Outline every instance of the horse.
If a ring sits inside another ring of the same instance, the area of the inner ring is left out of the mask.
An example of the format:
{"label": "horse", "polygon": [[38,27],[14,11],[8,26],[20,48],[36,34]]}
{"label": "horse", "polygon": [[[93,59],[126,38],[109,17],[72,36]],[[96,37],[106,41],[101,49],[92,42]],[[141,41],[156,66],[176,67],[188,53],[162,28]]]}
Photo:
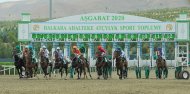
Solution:
{"label": "horse", "polygon": [[98,76],[97,80],[98,79],[100,79],[100,76],[103,75],[103,78],[106,79],[108,78],[108,65],[109,67],[108,62],[105,61],[106,56],[105,58],[103,55],[102,57],[101,52],[97,51],[99,52],[96,52],[96,56],[97,60],[96,59],[96,64],[95,64]]}
{"label": "horse", "polygon": [[26,49],[23,51],[23,58],[25,63],[26,69],[26,74],[27,78],[33,78],[34,75],[34,78],[37,74],[38,64],[35,62],[31,62],[35,60],[32,60],[32,53],[31,55],[32,51],[31,53],[28,48],[24,48]]}
{"label": "horse", "polygon": [[[119,77],[119,79],[125,78],[124,79],[127,77],[128,65],[128,64],[127,60],[120,56],[121,55],[121,51],[114,51],[114,55],[113,53],[114,57],[113,55],[113,60],[116,59],[116,62],[117,74]],[[120,74],[119,72],[120,70]]]}
{"label": "horse", "polygon": [[83,72],[84,72],[84,79],[87,78],[87,72],[88,72],[91,79],[92,79],[92,77],[90,73],[90,65],[88,60],[82,55],[81,54],[79,58],[81,59]]}
{"label": "horse", "polygon": [[62,60],[64,59],[59,58],[59,53],[56,51],[54,51],[54,56],[55,58],[53,66],[53,70],[57,70],[58,68],[60,75],[61,73],[61,79],[63,76],[63,69],[65,69],[66,75],[65,80],[67,80],[68,70],[68,66],[69,62]]}
{"label": "horse", "polygon": [[164,59],[160,56],[159,55],[156,61],[157,69],[157,76],[156,74],[157,78],[161,79],[162,78],[162,74],[163,72],[163,77],[164,79],[167,78],[168,73],[168,69],[166,64],[166,60]]}
{"label": "horse", "polygon": [[[47,79],[47,75],[49,75],[49,77],[51,77],[52,65],[53,64],[49,64],[45,56],[44,57],[44,53],[43,49],[40,49],[39,55],[40,59],[40,65],[43,71],[45,79],[46,77]],[[48,71],[48,66],[50,66],[50,71]]]}
{"label": "horse", "polygon": [[[75,54],[72,54],[70,58],[73,61],[71,62],[71,78],[73,78],[73,72],[74,72],[75,75],[75,71],[77,71],[77,73],[78,75],[77,76],[78,78],[77,79],[80,79],[82,74],[82,70],[83,70],[82,62],[81,59],[77,57]],[[74,71],[73,71],[74,70]]]}
{"label": "horse", "polygon": [[25,68],[25,64],[19,53],[16,52],[16,50],[13,50],[13,52],[14,64],[19,75],[19,78],[23,78],[25,76],[21,73],[25,70],[22,68]]}

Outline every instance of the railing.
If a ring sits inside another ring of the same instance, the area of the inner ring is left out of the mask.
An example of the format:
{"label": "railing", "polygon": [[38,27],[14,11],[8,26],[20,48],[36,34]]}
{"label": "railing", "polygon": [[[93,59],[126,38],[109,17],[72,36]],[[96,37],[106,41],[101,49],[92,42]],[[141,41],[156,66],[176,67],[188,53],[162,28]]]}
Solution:
{"label": "railing", "polygon": [[14,65],[2,65],[3,69],[4,70],[0,70],[0,72],[3,72],[3,75],[6,75],[6,71],[8,71],[8,75],[11,75],[11,71],[13,68],[13,72],[14,76],[16,73],[16,69]]}

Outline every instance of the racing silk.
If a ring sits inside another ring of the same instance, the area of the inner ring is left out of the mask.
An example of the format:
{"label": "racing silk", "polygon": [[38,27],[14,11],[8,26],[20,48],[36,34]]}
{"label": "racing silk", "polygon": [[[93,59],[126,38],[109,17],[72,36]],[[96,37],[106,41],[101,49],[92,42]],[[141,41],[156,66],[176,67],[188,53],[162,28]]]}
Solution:
{"label": "racing silk", "polygon": [[30,53],[33,59],[34,57],[35,59],[35,52],[32,48],[30,51]]}
{"label": "racing silk", "polygon": [[81,53],[79,49],[78,49],[73,49],[73,53],[77,55],[78,57]]}
{"label": "racing silk", "polygon": [[60,51],[56,50],[54,53],[54,56],[56,52],[58,54],[58,58],[63,59],[63,53],[60,49]]}
{"label": "racing silk", "polygon": [[125,58],[125,53],[122,49],[121,54],[120,56]]}
{"label": "racing silk", "polygon": [[104,56],[106,52],[103,48],[99,48],[101,49],[97,49],[103,54],[100,55]]}
{"label": "racing silk", "polygon": [[49,51],[46,49],[42,51],[44,51],[44,55],[47,59],[49,56]]}
{"label": "racing silk", "polygon": [[107,53],[106,52],[103,48],[99,48],[101,49],[97,49],[101,52]]}

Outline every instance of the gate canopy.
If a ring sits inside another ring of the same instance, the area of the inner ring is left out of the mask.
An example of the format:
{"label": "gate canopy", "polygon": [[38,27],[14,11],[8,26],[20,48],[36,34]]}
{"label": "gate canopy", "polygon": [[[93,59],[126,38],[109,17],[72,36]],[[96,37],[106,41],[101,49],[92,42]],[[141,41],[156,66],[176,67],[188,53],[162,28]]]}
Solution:
{"label": "gate canopy", "polygon": [[48,42],[49,41],[68,41],[72,42],[81,41],[92,41],[96,41],[94,42],[101,41],[124,41],[129,40],[136,41],[139,39],[149,41],[149,39],[153,38],[155,40],[162,40],[160,39],[165,38],[168,40],[174,40],[175,36],[175,32],[176,24],[175,22],[163,22],[156,20],[148,18],[136,16],[120,14],[110,13],[92,13],[90,14],[86,14],[67,17],[60,18],[52,20],[45,22],[34,23],[34,22],[27,24],[29,25],[28,34],[29,35],[24,36],[20,35],[20,38],[28,36],[27,40],[37,42],[44,41]]}

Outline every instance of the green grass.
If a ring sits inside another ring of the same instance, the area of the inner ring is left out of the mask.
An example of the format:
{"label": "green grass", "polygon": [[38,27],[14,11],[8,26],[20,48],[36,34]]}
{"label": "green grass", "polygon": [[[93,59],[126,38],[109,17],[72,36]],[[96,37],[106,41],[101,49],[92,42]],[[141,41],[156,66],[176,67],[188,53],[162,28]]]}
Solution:
{"label": "green grass", "polygon": [[0,65],[14,65],[14,62],[0,62]]}
{"label": "green grass", "polygon": [[190,18],[190,7],[183,7],[179,8],[172,8],[156,9],[150,10],[138,11],[122,12],[122,14],[127,14],[139,16],[150,18],[155,19],[162,21],[174,21],[172,22],[176,21],[176,18],[178,18],[180,13],[187,13],[187,14]]}

